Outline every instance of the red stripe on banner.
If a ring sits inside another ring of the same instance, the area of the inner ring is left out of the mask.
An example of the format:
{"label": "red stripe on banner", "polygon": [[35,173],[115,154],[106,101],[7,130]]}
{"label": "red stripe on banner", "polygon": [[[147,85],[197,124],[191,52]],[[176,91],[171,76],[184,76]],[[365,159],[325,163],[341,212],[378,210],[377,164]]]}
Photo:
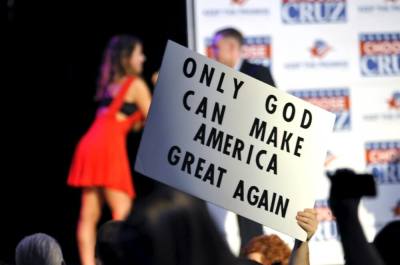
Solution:
{"label": "red stripe on banner", "polygon": [[309,102],[326,110],[334,112],[346,111],[349,110],[349,101],[348,97],[324,97],[322,98],[305,98],[304,100],[308,101]]}
{"label": "red stripe on banner", "polygon": [[261,45],[245,45],[243,48],[243,56],[246,58],[270,58],[271,56],[270,47],[269,43],[268,45],[259,44]]}
{"label": "red stripe on banner", "polygon": [[361,55],[385,55],[400,54],[400,41],[366,41],[360,43],[361,51]]}
{"label": "red stripe on banner", "polygon": [[351,109],[350,108],[350,100],[348,96],[344,96],[346,97],[343,97],[344,104],[344,108],[347,110]]}
{"label": "red stripe on banner", "polygon": [[361,41],[360,43],[360,47],[361,55],[362,56],[366,55],[365,48],[365,42]]}
{"label": "red stripe on banner", "polygon": [[366,153],[366,158],[367,164],[385,164],[393,162],[396,157],[399,153],[399,150],[394,149],[396,148],[392,148],[391,149],[387,149],[367,150]]}

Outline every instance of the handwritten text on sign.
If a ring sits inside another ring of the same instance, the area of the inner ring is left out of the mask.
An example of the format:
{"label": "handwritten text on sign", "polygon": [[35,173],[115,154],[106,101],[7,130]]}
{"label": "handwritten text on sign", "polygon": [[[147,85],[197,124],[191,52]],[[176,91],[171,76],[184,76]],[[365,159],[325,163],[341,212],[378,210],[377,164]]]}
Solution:
{"label": "handwritten text on sign", "polygon": [[136,164],[136,170],[150,177],[233,211],[275,229],[304,240],[307,235],[297,224],[295,218],[297,211],[314,207],[313,186],[314,178],[320,176],[326,152],[326,141],[333,127],[334,115],[312,105],[200,55],[170,41],[167,46],[148,118],[140,146]]}

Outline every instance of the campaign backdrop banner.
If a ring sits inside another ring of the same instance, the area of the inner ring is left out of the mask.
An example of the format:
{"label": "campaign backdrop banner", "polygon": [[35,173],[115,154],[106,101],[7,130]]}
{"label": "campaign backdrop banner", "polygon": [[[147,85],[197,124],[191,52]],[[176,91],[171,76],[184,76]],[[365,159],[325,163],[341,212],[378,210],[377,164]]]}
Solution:
{"label": "campaign backdrop banner", "polygon": [[[235,27],[243,33],[245,41],[243,57],[270,68],[277,88],[336,114],[333,137],[328,144],[328,154],[325,161],[325,171],[333,171],[338,168],[348,167],[353,169],[358,173],[372,173],[376,180],[378,195],[374,198],[363,199],[360,208],[360,219],[368,239],[372,241],[375,236],[385,224],[399,217],[398,205],[400,201],[399,164],[400,149],[398,145],[400,132],[400,1],[376,0],[351,1],[347,0],[275,0],[271,1],[259,0],[187,0],[187,15],[189,48],[213,58],[212,52],[208,52],[213,35],[217,30],[227,27]],[[335,220],[327,203],[330,184],[324,171],[317,180],[317,194],[316,207],[320,223],[317,233],[311,241],[310,256],[312,264],[344,264],[343,254]],[[236,230],[225,225],[225,230],[230,238],[237,236],[229,234]]]}

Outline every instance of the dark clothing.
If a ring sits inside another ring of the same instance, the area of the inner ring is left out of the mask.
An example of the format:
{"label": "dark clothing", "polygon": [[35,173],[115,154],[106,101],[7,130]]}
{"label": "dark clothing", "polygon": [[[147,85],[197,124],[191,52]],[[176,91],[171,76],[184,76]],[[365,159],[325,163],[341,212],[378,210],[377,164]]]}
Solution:
{"label": "dark clothing", "polygon": [[274,86],[275,86],[275,83],[272,77],[271,73],[269,69],[263,66],[254,64],[247,61],[248,60],[243,60],[242,64],[240,68],[240,72],[241,72],[259,80],[269,85]]}
{"label": "dark clothing", "polygon": [[396,220],[389,223],[377,234],[373,242],[375,247],[384,261],[386,265],[392,265],[399,264],[399,260],[398,251],[400,244],[400,220]]}
{"label": "dark clothing", "polygon": [[[138,109],[135,103],[124,102],[121,107],[119,111],[128,116],[136,112]],[[106,97],[101,100],[99,104],[100,107],[108,107],[111,103],[113,99],[114,98],[108,97]]]}

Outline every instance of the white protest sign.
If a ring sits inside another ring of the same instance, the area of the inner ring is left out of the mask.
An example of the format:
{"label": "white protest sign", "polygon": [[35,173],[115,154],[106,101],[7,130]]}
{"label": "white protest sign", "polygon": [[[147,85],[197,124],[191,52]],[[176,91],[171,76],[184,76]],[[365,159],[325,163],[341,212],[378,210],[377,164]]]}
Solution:
{"label": "white protest sign", "polygon": [[194,52],[169,40],[164,56],[148,117],[138,152],[135,169],[142,174],[225,208],[301,240],[305,240],[307,234],[297,225],[295,217],[297,212],[314,206],[314,185],[316,177],[320,177],[326,153],[326,146],[333,127],[335,116],[324,110]]}

